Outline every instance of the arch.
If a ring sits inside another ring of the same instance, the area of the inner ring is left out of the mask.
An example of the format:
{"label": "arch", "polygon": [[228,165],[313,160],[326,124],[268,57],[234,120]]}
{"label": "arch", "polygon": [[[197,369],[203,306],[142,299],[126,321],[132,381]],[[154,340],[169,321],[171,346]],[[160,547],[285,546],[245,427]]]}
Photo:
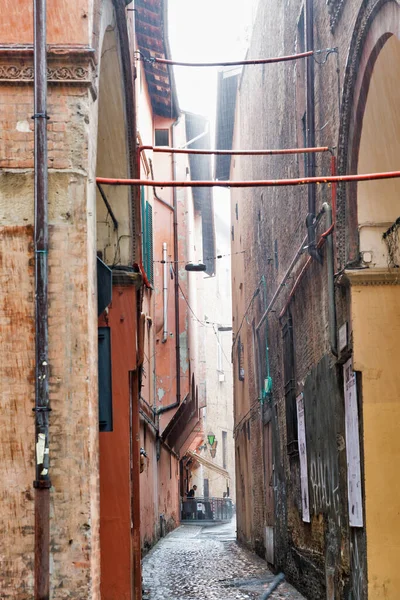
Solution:
{"label": "arch", "polygon": [[[126,123],[126,114],[119,37],[117,28],[116,24],[108,26],[104,33],[100,57],[98,105],[98,124],[96,174],[100,176],[106,173],[114,177],[129,177],[129,154],[128,135]],[[119,264],[129,264],[132,253],[131,245],[132,233],[132,226],[129,207],[130,196],[128,187],[121,190],[114,187],[105,187],[104,192],[118,223],[118,229],[115,228],[98,189],[96,207],[97,235],[97,250],[104,262],[111,266]]]}
{"label": "arch", "polygon": [[[357,172],[359,148],[366,100],[375,63],[386,42],[393,36],[400,37],[400,4],[398,0],[364,0],[357,19],[347,61],[343,89],[338,147],[338,169],[341,174]],[[338,247],[338,256],[341,266],[358,261],[359,257],[359,244],[357,210],[357,184],[338,185],[337,221],[338,225],[337,239]]]}
{"label": "arch", "polygon": [[[100,175],[100,170],[120,172],[125,177],[134,177],[137,169],[136,144],[135,88],[133,83],[132,52],[128,30],[128,26],[133,27],[132,18],[126,15],[126,0],[96,0],[94,8],[93,29],[93,42],[96,52],[97,61],[98,123],[96,175]],[[137,260],[140,252],[140,210],[140,203],[134,189],[130,187],[123,195],[108,190],[111,199],[116,198],[111,207],[116,206],[117,213],[123,205],[125,224],[129,223],[129,230],[121,233],[130,236],[130,240],[124,243],[129,246],[125,262],[127,264]],[[113,93],[118,95],[116,106],[111,111],[114,122],[114,147],[119,146],[119,154],[123,161],[115,161],[113,167],[108,163],[103,164],[99,158],[104,131],[100,131],[106,118],[104,108],[112,109]],[[104,208],[97,192],[97,206],[104,217]],[[115,82],[112,88],[107,86],[106,80]],[[107,96],[110,102],[107,106]],[[117,201],[123,197],[123,202]]]}

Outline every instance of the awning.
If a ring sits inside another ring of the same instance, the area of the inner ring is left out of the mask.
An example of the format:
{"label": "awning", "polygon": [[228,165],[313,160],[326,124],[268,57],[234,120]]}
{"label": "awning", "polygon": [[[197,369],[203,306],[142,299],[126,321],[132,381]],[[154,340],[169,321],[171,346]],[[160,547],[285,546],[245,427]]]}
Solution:
{"label": "awning", "polygon": [[230,480],[230,476],[228,471],[217,465],[208,459],[199,455],[194,452],[190,450],[186,452],[186,455],[189,456],[208,468],[224,476],[225,478]]}

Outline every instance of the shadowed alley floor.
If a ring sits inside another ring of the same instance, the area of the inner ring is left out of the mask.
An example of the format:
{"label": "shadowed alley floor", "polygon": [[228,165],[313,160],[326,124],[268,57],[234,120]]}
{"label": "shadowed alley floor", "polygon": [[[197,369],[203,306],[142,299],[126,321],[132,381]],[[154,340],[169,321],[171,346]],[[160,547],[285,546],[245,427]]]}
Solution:
{"label": "shadowed alley floor", "polygon": [[[235,525],[234,519],[230,524],[210,527],[192,526],[181,526],[159,542],[143,560],[143,587],[145,592],[142,600],[234,600],[259,599],[274,579],[274,575],[268,568],[266,562],[236,544]],[[272,600],[284,599],[289,600],[305,600],[302,596],[288,583],[284,582],[268,597]]]}

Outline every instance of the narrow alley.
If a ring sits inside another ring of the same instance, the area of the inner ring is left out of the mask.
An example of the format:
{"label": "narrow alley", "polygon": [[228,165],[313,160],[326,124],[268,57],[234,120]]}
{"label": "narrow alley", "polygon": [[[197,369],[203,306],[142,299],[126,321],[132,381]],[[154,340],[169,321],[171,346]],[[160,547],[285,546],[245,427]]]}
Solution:
{"label": "narrow alley", "polygon": [[0,600],[400,600],[400,479],[395,472],[400,455],[400,0],[0,0],[0,466]]}
{"label": "narrow alley", "polygon": [[236,522],[234,518],[230,523],[216,526],[183,525],[161,540],[145,558],[143,562],[143,585],[144,591],[143,600],[224,600],[267,599],[304,600],[304,597],[285,581],[281,581],[274,591],[268,593],[279,578],[269,570],[265,561],[236,543]]}

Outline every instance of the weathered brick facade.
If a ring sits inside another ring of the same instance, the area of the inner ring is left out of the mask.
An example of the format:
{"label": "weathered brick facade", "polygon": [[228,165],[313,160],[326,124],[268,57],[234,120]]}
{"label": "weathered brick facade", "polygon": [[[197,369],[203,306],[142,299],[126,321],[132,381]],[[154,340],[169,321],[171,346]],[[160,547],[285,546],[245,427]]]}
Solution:
{"label": "weathered brick facade", "polygon": [[[298,282],[292,300],[287,300],[307,257],[302,256],[283,287],[257,338],[256,327],[307,233],[305,222],[308,211],[307,186],[231,190],[232,252],[245,252],[233,261],[233,288],[235,395],[235,435],[236,439],[238,530],[239,539],[281,569],[311,599],[383,598],[384,570],[368,583],[367,565],[376,552],[384,551],[384,547],[372,545],[368,555],[366,544],[369,529],[349,526],[344,394],[343,389],[343,364],[352,347],[351,289],[337,276],[335,290],[337,328],[348,322],[350,338],[345,351],[337,358],[330,349],[327,248],[321,249],[322,265],[314,260]],[[357,172],[357,130],[361,131],[362,115],[358,104],[357,78],[374,48],[368,36],[376,30],[380,44],[399,29],[399,15],[397,2],[357,1],[330,2],[314,1],[314,49],[322,51],[315,56],[315,91],[316,145],[335,149],[340,173]],[[300,61],[244,68],[239,80],[232,147],[247,149],[304,147],[307,139],[306,108],[306,70]],[[287,3],[260,2],[248,58],[288,55],[305,50],[304,3],[295,0]],[[357,186],[338,187],[337,224],[335,232],[335,273],[362,265],[358,239]],[[240,180],[304,177],[303,155],[267,157],[232,157],[230,179]],[[303,392],[306,429],[310,523],[303,522],[296,405],[295,398]],[[317,188],[317,213],[332,200],[332,187],[320,184]],[[316,154],[316,175],[330,174],[330,153]],[[359,430],[363,457],[365,423],[359,385]],[[260,400],[268,370],[273,382],[272,395]],[[268,426],[273,430],[273,450],[271,458],[268,447]],[[317,238],[327,228],[324,215],[317,227]],[[363,501],[372,506],[363,484]],[[381,454],[382,462],[390,461],[389,454]]]}

